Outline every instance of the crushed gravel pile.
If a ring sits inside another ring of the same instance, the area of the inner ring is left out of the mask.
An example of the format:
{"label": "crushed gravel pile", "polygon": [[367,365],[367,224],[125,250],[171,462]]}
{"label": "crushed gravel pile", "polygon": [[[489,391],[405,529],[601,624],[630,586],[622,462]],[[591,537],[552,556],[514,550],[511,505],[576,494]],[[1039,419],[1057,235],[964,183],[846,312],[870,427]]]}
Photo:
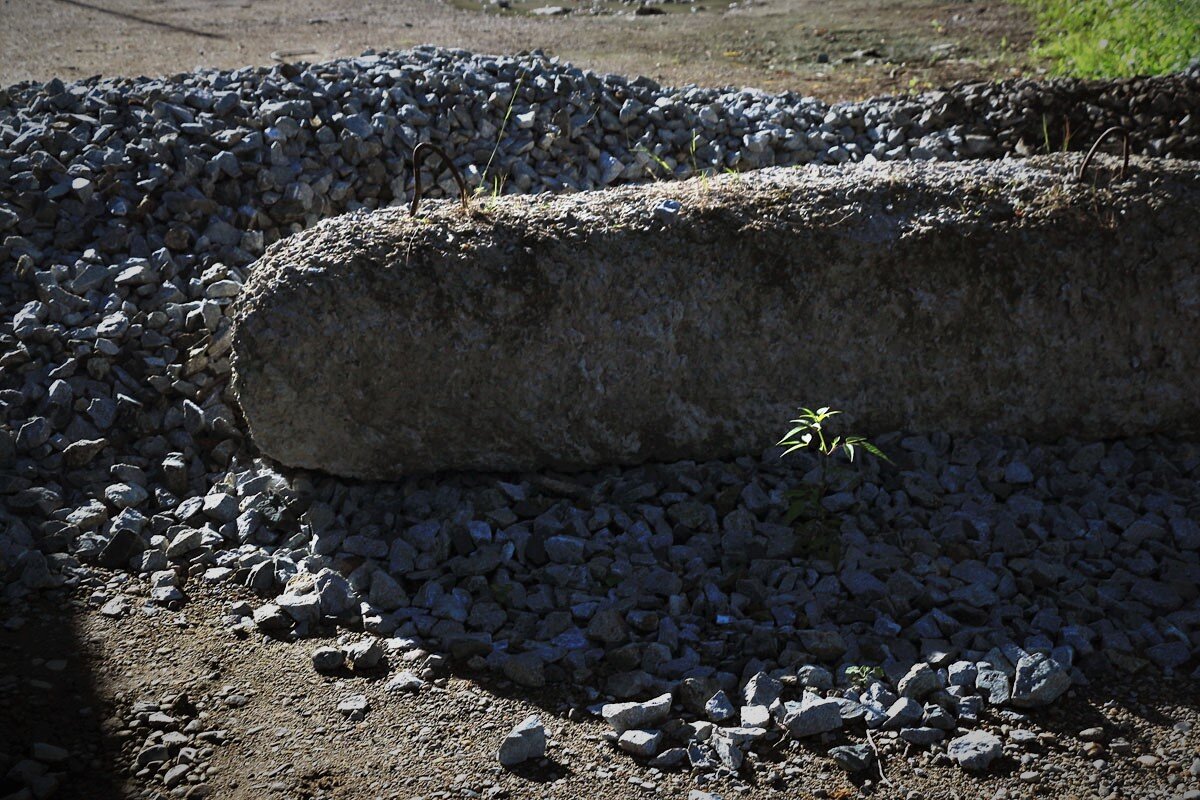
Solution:
{"label": "crushed gravel pile", "polygon": [[[662,87],[582,72],[537,55],[515,60],[426,49],[311,66],[200,73],[164,79],[12,87],[0,96],[0,412],[0,567],[9,597],[68,581],[100,586],[91,566],[128,571],[151,585],[152,602],[176,608],[196,582],[238,582],[259,592],[262,603],[230,610],[230,627],[296,638],[340,625],[379,633],[391,652],[426,650],[532,689],[560,682],[583,687],[584,707],[608,721],[616,746],[654,763],[712,773],[736,771],[749,748],[842,730],[888,732],[915,746],[939,748],[966,769],[986,768],[1000,744],[977,726],[992,711],[1013,722],[1096,675],[1193,671],[1200,646],[1200,446],[1161,438],[1033,445],[1015,437],[888,436],[878,440],[896,466],[865,462],[841,477],[824,504],[838,528],[785,525],[786,491],[817,478],[805,456],[647,466],[575,475],[456,475],[371,485],[276,470],[256,460],[228,394],[231,307],[253,261],[267,244],[331,214],[403,200],[412,186],[406,159],[417,140],[442,143],[477,180],[490,158],[507,191],[583,188],[649,178],[663,161],[671,172],[879,158],[959,158],[1017,152],[1039,145],[1043,114],[1069,113],[1074,146],[1110,123],[1137,123],[1136,151],[1197,156],[1197,74],[1107,85],[1013,83],[834,107],[800,97]],[[111,617],[138,612],[126,600],[97,591],[93,602]],[[841,753],[847,770],[869,770],[873,749],[864,743]],[[537,724],[507,754],[537,751]]]}
{"label": "crushed gravel pile", "polygon": [[410,154],[417,142],[430,141],[449,152],[470,182],[509,192],[580,189],[716,170],[882,159],[961,159],[1085,147],[1111,124],[1129,128],[1135,153],[1200,158],[1200,73],[1106,83],[1069,81],[975,84],[915,97],[832,105],[798,95],[694,88],[666,89],[650,81],[587,72],[539,55],[517,58],[477,56],[460,51],[419,49],[313,65],[198,72],[165,79],[115,79],[14,86],[0,94],[0,232],[12,237],[0,255],[40,254],[51,245],[64,253],[147,256],[164,246],[170,253],[211,255],[241,267],[273,241],[323,217],[411,198]]}

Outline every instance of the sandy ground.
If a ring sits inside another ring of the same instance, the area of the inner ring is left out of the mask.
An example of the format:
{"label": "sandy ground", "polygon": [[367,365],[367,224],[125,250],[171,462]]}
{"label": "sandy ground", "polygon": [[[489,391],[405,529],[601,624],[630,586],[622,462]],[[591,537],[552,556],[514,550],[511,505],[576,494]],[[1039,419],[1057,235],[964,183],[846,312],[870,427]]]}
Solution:
{"label": "sandy ground", "polygon": [[[1028,15],[1002,0],[944,2],[929,0],[744,0],[730,10],[727,0],[697,0],[696,11],[675,9],[657,16],[636,16],[617,3],[598,14],[580,12],[554,17],[469,10],[436,0],[0,0],[0,86],[24,80],[76,79],[94,75],[161,75],[206,66],[229,68],[288,60],[313,61],[360,53],[365,49],[403,48],[425,43],[505,54],[537,47],[585,67],[603,71],[647,75],[667,84],[730,85],[800,91],[835,101],[1023,72],[1032,68],[1023,53],[1031,33]],[[562,4],[575,9],[580,0],[562,0]]]}

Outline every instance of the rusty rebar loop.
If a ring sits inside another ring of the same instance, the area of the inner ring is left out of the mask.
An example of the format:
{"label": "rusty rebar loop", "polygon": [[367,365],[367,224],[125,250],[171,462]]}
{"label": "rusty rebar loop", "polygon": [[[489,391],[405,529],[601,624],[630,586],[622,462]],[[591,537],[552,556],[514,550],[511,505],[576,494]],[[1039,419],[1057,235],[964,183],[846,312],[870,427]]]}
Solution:
{"label": "rusty rebar loop", "polygon": [[1130,151],[1129,131],[1119,126],[1112,126],[1101,133],[1089,150],[1079,168],[1076,177],[1080,180],[1084,179],[1085,172],[1101,143],[1115,133],[1121,134],[1123,141],[1123,162],[1119,177],[1124,180],[1129,163]]}
{"label": "rusty rebar loop", "polygon": [[410,216],[416,215],[422,195],[421,167],[428,153],[432,152],[439,156],[445,168],[449,169],[460,190],[460,198],[464,211],[468,209],[469,199],[469,193],[465,182],[459,170],[444,150],[429,142],[423,142],[416,145],[413,151],[412,160],[412,166],[414,177],[414,195],[410,208]]}

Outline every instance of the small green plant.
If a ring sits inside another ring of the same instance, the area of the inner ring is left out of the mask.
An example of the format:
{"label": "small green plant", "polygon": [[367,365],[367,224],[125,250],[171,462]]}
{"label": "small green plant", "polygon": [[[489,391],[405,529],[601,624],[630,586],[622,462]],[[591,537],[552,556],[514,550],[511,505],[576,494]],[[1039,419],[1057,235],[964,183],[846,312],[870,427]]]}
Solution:
{"label": "small green plant", "polygon": [[[480,183],[476,190],[476,196],[487,192],[488,179],[491,168],[498,151],[513,112],[514,106],[526,75],[524,71],[519,75],[515,84],[493,148],[480,178]],[[492,197],[494,202],[503,189],[503,179],[493,175]]]}
{"label": "small green plant", "polygon": [[932,89],[933,85],[929,80],[920,80],[916,77],[910,77],[907,86],[909,94],[916,94],[922,91]]}
{"label": "small green plant", "polygon": [[[640,145],[634,149],[634,152],[639,152],[644,154],[656,164],[663,172],[665,176],[669,178],[673,175],[673,171],[669,163],[664,159],[643,146]],[[656,183],[663,179],[661,176],[655,174],[653,170],[648,170],[652,178]]]}
{"label": "small green plant", "polygon": [[800,519],[821,522],[825,521],[826,514],[822,501],[828,489],[832,459],[841,451],[852,463],[858,448],[891,464],[891,459],[863,436],[839,435],[830,439],[826,437],[825,427],[828,419],[842,412],[826,407],[814,410],[801,407],[799,417],[790,421],[794,426],[777,444],[788,447],[781,456],[785,456],[799,449],[813,448],[821,455],[818,461],[819,475],[817,484],[795,489],[784,494],[789,501],[789,508],[785,518],[789,525]]}
{"label": "small green plant", "polygon": [[699,176],[703,186],[706,190],[709,185],[709,179],[714,171],[712,167],[708,166],[700,169],[697,159],[697,152],[699,148],[700,140],[700,135],[698,131],[693,129],[689,147],[689,155],[693,174]]}
{"label": "small green plant", "polygon": [[879,666],[859,665],[846,667],[845,674],[852,687],[860,689],[864,688],[869,685],[872,680],[878,679],[883,677],[883,671]]}
{"label": "small green plant", "polygon": [[490,190],[486,189],[486,184],[482,183],[474,189],[476,198],[488,196],[483,207],[485,212],[490,213],[495,213],[498,207],[499,200],[503,194],[507,176],[501,176],[497,175],[492,177],[491,186]]}
{"label": "small green plant", "polygon": [[[1050,134],[1049,119],[1047,115],[1043,114],[1042,119],[1043,151],[1051,154],[1054,150]],[[1071,137],[1070,122],[1069,118],[1064,118],[1063,127],[1063,134],[1060,146],[1061,152],[1068,152],[1070,147]]]}

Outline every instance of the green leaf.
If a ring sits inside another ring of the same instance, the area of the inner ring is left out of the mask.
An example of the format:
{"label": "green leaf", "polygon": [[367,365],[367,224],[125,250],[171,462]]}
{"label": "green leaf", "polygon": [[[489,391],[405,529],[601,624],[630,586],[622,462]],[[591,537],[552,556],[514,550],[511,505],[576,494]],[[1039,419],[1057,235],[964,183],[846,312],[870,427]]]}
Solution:
{"label": "green leaf", "polygon": [[876,446],[864,440],[862,443],[863,448],[873,455],[889,463],[894,463],[891,459]]}
{"label": "green leaf", "polygon": [[784,435],[783,439],[787,439],[795,436],[798,434],[808,430],[808,426],[804,425],[801,425],[793,428]]}
{"label": "green leaf", "polygon": [[849,442],[848,439],[844,446],[848,456],[849,461],[853,463],[854,457],[854,444]]}

